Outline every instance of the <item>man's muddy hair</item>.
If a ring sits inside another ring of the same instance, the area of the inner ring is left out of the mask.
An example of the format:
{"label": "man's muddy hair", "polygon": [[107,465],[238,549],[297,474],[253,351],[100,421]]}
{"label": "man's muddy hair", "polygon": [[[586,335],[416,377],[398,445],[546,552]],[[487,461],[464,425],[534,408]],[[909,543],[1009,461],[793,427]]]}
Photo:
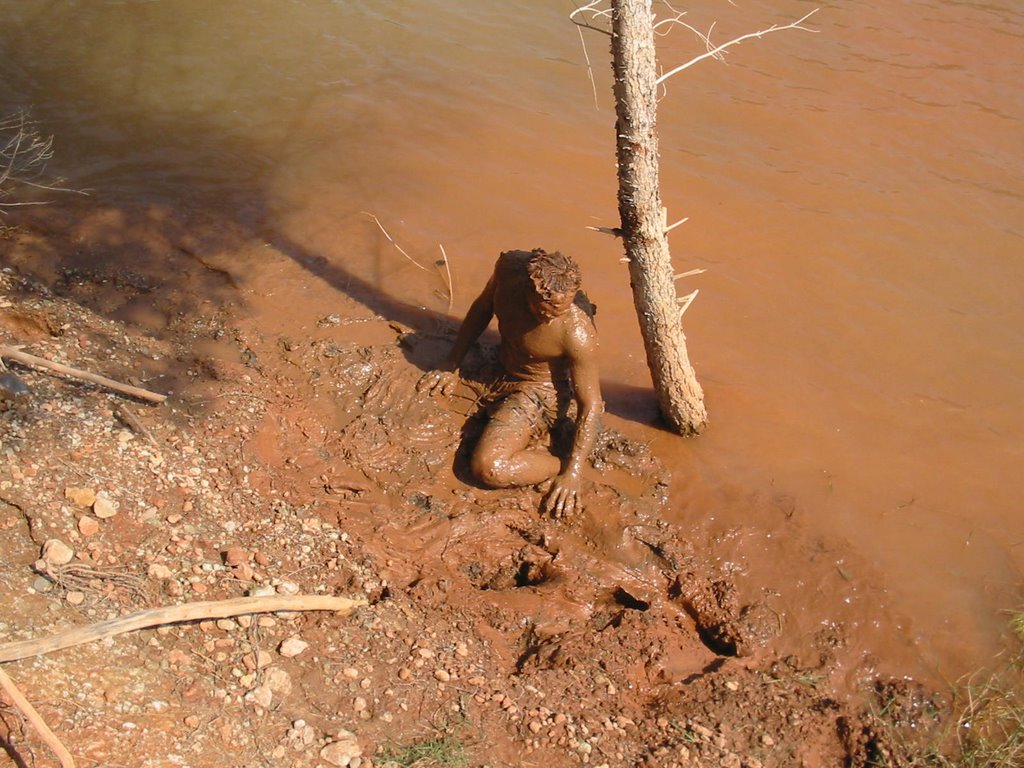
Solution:
{"label": "man's muddy hair", "polygon": [[581,273],[578,265],[573,259],[558,252],[548,252],[543,249],[538,248],[531,251],[531,257],[527,265],[527,272],[538,294],[545,298],[555,294],[574,294],[579,290],[581,283]]}

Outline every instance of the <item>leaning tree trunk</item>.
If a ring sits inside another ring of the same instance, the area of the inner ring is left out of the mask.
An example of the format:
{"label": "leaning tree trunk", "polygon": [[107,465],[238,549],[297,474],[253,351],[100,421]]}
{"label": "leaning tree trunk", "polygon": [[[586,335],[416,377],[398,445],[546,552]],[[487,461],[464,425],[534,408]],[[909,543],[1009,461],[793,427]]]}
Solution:
{"label": "leaning tree trunk", "polygon": [[702,390],[687,355],[668,242],[666,214],[660,200],[658,144],[656,129],[657,92],[653,18],[650,0],[613,0],[612,47],[617,124],[618,196],[622,234],[629,263],[630,280],[645,347],[647,359],[662,414],[672,428],[681,434],[696,434],[704,428],[707,419]]}

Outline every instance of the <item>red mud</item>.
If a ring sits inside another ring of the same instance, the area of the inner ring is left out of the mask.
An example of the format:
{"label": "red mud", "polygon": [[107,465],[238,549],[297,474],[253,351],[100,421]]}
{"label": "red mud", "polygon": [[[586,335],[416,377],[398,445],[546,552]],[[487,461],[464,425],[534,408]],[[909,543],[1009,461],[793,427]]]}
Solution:
{"label": "red mud", "polygon": [[[699,536],[664,519],[673,480],[651,448],[608,426],[601,434],[586,479],[584,511],[565,521],[540,516],[537,490],[486,491],[469,480],[464,457],[479,427],[471,385],[447,399],[416,391],[415,382],[449,347],[449,325],[415,312],[371,308],[366,298],[313,289],[303,306],[278,306],[271,324],[262,302],[273,294],[275,271],[295,270],[296,262],[240,237],[224,251],[225,234],[204,241],[167,211],[63,211],[53,208],[6,231],[0,337],[40,355],[172,395],[163,406],[143,406],[90,386],[19,368],[31,400],[0,412],[5,461],[0,478],[2,638],[21,639],[167,602],[237,597],[254,588],[364,596],[371,604],[348,618],[309,614],[164,628],[5,665],[84,765],[332,765],[330,753],[354,734],[363,765],[384,765],[405,746],[443,737],[464,749],[468,765],[577,765],[867,766],[889,751],[897,726],[872,712],[913,710],[918,735],[939,721],[940,699],[910,682],[891,682],[864,648],[861,629],[834,608],[871,594],[852,570],[836,569],[822,542],[801,542],[798,520],[784,498],[752,501],[791,542],[758,541],[780,553],[777,572],[750,571],[741,557],[753,534],[740,529]],[[32,565],[47,539],[64,539],[91,576],[41,581]],[[12,760],[51,764],[36,735],[5,705],[1,735]],[[90,528],[68,489],[104,490],[121,504],[117,516]],[[828,611],[806,602],[807,583],[830,595]],[[268,261],[257,273],[238,267],[256,247]],[[289,636],[309,644],[299,656],[279,653]],[[798,566],[782,560],[798,546],[804,556]],[[492,351],[485,347],[472,359],[485,366]]]}

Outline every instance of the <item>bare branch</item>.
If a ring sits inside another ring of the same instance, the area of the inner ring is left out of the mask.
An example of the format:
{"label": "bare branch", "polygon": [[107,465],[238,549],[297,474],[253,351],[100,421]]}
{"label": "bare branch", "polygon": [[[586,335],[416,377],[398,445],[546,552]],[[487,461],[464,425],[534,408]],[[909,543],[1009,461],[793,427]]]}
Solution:
{"label": "bare branch", "polygon": [[373,219],[381,231],[396,249],[412,263],[423,271],[431,271],[422,265],[410,256],[390,235],[375,215],[371,213],[363,211],[362,213]]}
{"label": "bare branch", "polygon": [[694,58],[687,62],[674,68],[656,79],[656,84],[660,84],[676,74],[707,58],[720,58],[722,52],[731,47],[752,38],[760,38],[769,33],[793,29],[811,32],[817,31],[801,25],[820,9],[814,9],[798,20],[785,25],[774,25],[766,29],[743,35],[717,46],[703,54]]}
{"label": "bare branch", "polygon": [[448,306],[449,315],[452,312],[454,301],[453,279],[448,258],[444,248],[443,244],[438,244],[443,257],[443,262],[447,276],[448,292],[448,297],[449,301]]}
{"label": "bare branch", "polygon": [[702,268],[696,268],[684,272],[675,274],[673,279],[677,280],[696,275],[703,274],[706,270]]}
{"label": "bare branch", "polygon": [[591,13],[591,20],[602,18],[610,18],[611,14],[611,9],[600,10],[596,8],[603,0],[593,0],[585,5],[578,7],[571,12],[569,16],[570,20],[579,27],[593,30],[611,37],[612,34],[610,30],[595,25],[587,21],[581,21],[576,17],[586,13]]}
{"label": "bare branch", "polygon": [[700,289],[695,289],[693,292],[676,300],[680,307],[680,317],[684,314],[698,294]]}
{"label": "bare branch", "polygon": [[14,189],[21,186],[39,190],[64,192],[71,191],[80,194],[88,194],[80,190],[70,190],[58,185],[59,180],[44,182],[39,179],[44,175],[46,163],[53,157],[53,137],[43,135],[25,110],[21,110],[0,118],[0,213],[4,212],[6,208],[45,204],[45,201],[7,201]]}
{"label": "bare branch", "polygon": [[682,224],[686,223],[689,219],[689,217],[685,217],[666,227],[665,232],[667,233],[671,231]]}

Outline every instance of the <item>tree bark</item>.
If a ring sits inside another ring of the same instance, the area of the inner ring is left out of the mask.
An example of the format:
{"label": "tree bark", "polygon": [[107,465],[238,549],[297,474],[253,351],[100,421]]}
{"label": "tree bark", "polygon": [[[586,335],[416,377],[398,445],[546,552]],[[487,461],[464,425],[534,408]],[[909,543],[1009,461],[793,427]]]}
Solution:
{"label": "tree bark", "polygon": [[663,417],[674,431],[687,436],[701,432],[707,421],[702,389],[688,358],[668,243],[666,213],[660,199],[658,140],[656,130],[657,94],[653,17],[650,0],[612,0],[612,41],[617,144],[619,210],[633,296],[644,342],[647,360]]}

